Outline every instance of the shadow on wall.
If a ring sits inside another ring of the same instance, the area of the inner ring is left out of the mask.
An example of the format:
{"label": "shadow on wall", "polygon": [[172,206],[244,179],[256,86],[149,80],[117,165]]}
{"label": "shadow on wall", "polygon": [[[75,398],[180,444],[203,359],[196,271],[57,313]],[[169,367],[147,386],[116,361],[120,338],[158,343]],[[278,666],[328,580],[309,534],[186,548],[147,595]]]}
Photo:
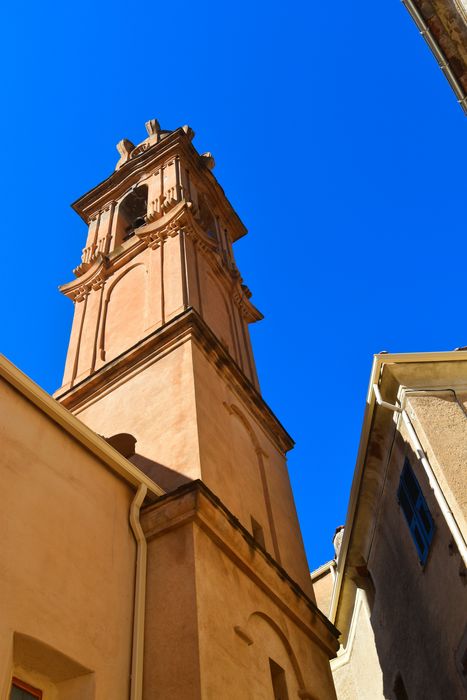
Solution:
{"label": "shadow on wall", "polygon": [[[459,557],[452,547],[452,538],[416,454],[398,433],[395,438],[384,484],[377,527],[373,537],[369,567],[356,567],[356,585],[366,590],[371,612],[371,621],[384,684],[384,697],[396,700],[419,697],[428,697],[432,700],[457,699],[464,697],[461,679],[455,667],[455,657],[452,650],[458,646],[462,635],[463,623],[456,608],[465,597],[465,586],[459,574]],[[399,503],[398,492],[402,470],[406,459],[410,463],[433,518],[435,530],[427,560],[421,565],[409,526]],[[457,617],[458,625],[451,624]]]}
{"label": "shadow on wall", "polygon": [[184,475],[142,455],[135,453],[129,460],[162,488],[167,492],[174,490],[180,486],[187,483],[191,480]]}
{"label": "shadow on wall", "polygon": [[121,454],[142,471],[165,491],[169,492],[190,481],[186,476],[136,452],[136,438],[130,434],[124,433],[120,433],[104,439]]}

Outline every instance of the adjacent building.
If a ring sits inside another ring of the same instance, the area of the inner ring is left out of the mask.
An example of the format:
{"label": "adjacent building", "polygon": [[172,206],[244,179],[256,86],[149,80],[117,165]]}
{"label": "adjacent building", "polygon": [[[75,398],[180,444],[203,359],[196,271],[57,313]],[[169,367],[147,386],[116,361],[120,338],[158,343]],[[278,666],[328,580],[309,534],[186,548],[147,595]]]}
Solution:
{"label": "adjacent building", "polygon": [[467,114],[467,0],[401,0],[411,15],[428,45],[432,51],[440,67],[450,84],[463,111]]}
{"label": "adjacent building", "polygon": [[312,573],[318,604],[341,632],[341,648],[331,665],[338,699],[364,700],[422,698],[433,700],[461,700],[467,696],[467,501],[466,475],[467,453],[467,351],[375,356],[345,529],[336,559]]}

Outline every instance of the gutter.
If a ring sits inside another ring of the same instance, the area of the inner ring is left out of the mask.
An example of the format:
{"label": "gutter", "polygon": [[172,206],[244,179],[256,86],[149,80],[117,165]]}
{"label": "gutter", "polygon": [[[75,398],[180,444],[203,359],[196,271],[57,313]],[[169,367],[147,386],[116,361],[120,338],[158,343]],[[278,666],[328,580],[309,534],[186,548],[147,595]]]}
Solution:
{"label": "gutter", "polygon": [[440,48],[430,29],[416,6],[412,0],[401,0],[408,11],[435,57],[441,69],[456,95],[458,102],[467,116],[467,96],[463,88],[453,72],[446,57]]}
{"label": "gutter", "polygon": [[132,649],[132,657],[130,687],[130,700],[141,700],[143,696],[143,665],[146,589],[147,561],[147,542],[139,519],[141,507],[147,493],[147,486],[141,483],[130,507],[130,523],[137,545],[135,582],[134,615]]}
{"label": "gutter", "polygon": [[[422,465],[428,478],[429,484],[433,491],[439,507],[444,517],[465,566],[467,567],[467,546],[465,540],[445,497],[443,492],[429,462],[406,410],[401,406],[397,406],[383,401],[377,384],[373,384],[373,388],[377,403],[382,406],[392,411],[400,413],[407,430],[409,438]],[[403,400],[407,397],[404,390]]]}
{"label": "gutter", "polygon": [[345,522],[344,533],[336,569],[336,579],[331,602],[329,618],[334,625],[336,617],[342,584],[353,525],[355,519],[369,438],[376,402],[373,389],[373,385],[378,383],[384,364],[403,364],[418,363],[467,361],[467,351],[444,351],[442,352],[407,353],[388,354],[384,353],[374,355],[359,446],[347,513]]}

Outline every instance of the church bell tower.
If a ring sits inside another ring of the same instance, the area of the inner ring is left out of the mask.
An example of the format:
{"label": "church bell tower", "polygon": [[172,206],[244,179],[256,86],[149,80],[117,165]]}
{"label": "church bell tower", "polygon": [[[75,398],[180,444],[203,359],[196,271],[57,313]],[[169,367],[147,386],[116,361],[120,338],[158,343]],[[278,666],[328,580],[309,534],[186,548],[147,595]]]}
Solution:
{"label": "church bell tower", "polygon": [[335,697],[328,662],[337,649],[336,631],[316,607],[286,467],[286,453],[294,443],[261,397],[249,335],[249,324],[261,319],[235,263],[232,244],[247,232],[213,174],[214,160],[210,153],[198,154],[192,143],[194,132],[187,126],[166,132],[155,119],[146,124],[148,137],[136,146],[124,138],[117,146],[120,156],[114,173],[72,205],[88,226],[87,241],[73,281],[60,288],[73,301],[75,310],[63,382],[55,397],[87,425],[104,437],[164,489],[166,495],[143,509],[142,524],[148,544],[144,698],[253,698],[304,698],[325,700]]}

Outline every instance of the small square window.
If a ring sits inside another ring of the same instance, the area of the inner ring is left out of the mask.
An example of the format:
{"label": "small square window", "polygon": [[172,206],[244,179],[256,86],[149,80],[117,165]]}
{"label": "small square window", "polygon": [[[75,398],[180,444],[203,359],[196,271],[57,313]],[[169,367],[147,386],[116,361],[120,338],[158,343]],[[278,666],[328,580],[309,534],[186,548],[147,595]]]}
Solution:
{"label": "small square window", "polygon": [[251,516],[252,533],[255,540],[261,547],[265,549],[265,542],[264,533],[263,529],[259,523]]}
{"label": "small square window", "polygon": [[408,459],[406,457],[400,479],[398,491],[398,501],[404,515],[412,536],[419,558],[421,565],[425,564],[433,537],[435,528],[433,519],[429,510],[421,489]]}
{"label": "small square window", "polygon": [[12,680],[10,700],[33,700],[42,699],[42,691],[29,685],[29,684],[15,677]]}
{"label": "small square window", "polygon": [[286,681],[285,673],[284,669],[279,666],[276,662],[271,659],[269,661],[274,700],[289,700],[289,698]]}

